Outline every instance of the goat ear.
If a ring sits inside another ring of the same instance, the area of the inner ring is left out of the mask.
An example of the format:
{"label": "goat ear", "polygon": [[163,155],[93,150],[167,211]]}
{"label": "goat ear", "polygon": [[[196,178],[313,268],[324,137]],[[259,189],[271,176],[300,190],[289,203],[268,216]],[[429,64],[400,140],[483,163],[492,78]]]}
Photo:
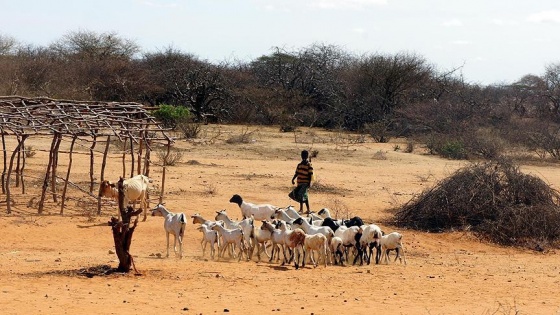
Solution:
{"label": "goat ear", "polygon": [[114,183],[108,182],[108,185],[113,188],[117,187],[116,186],[116,184]]}

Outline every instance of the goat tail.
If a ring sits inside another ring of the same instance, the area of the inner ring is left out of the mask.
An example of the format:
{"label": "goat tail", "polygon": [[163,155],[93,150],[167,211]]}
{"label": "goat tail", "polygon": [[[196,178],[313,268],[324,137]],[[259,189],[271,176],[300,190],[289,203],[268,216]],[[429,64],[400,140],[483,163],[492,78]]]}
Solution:
{"label": "goat tail", "polygon": [[181,213],[180,220],[181,223],[185,224],[187,223],[187,219],[185,214],[183,213]]}
{"label": "goat tail", "polygon": [[184,234],[186,227],[186,222],[183,222],[181,225],[180,232],[179,232],[182,238],[184,235]]}

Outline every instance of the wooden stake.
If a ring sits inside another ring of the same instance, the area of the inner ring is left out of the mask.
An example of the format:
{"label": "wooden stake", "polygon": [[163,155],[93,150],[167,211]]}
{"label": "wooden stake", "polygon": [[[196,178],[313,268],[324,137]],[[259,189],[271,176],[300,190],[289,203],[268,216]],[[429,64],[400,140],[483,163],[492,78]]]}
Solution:
{"label": "wooden stake", "polygon": [[67,185],[68,187],[69,178],[71,170],[73,158],[72,155],[75,142],[77,138],[78,137],[74,135],[70,146],[69,161],[66,177],[62,194],[61,210],[60,212],[61,216],[63,213],[66,199]]}
{"label": "wooden stake", "polygon": [[[107,140],[106,145],[103,156],[101,170],[100,179],[100,183],[104,181],[104,173],[106,164],[107,156],[109,148],[110,142],[110,136],[107,136]],[[98,210],[97,214],[100,215],[101,215],[101,197],[99,193],[98,196]]]}

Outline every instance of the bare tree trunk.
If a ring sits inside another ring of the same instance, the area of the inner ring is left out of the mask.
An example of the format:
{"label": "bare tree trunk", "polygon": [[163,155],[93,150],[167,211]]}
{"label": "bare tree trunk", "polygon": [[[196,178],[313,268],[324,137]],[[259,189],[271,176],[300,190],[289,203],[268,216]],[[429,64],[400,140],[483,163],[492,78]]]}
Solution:
{"label": "bare tree trunk", "polygon": [[[123,180],[122,176],[118,182],[118,187],[119,211],[123,220],[121,221],[114,217],[108,223],[112,228],[113,235],[115,246],[115,251],[119,260],[119,265],[116,271],[123,272],[130,272],[132,266],[136,272],[139,272],[135,268],[132,255],[129,252],[133,234],[138,222],[138,216],[142,211],[142,209],[134,211],[134,209],[130,206],[125,209],[124,200]],[[131,227],[130,221],[132,217],[136,217]]]}

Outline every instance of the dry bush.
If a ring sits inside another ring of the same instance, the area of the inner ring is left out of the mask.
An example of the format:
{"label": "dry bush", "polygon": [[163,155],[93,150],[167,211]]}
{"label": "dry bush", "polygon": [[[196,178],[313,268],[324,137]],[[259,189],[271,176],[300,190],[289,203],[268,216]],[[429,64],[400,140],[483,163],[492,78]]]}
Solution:
{"label": "dry bush", "polygon": [[218,191],[216,185],[211,183],[207,183],[203,184],[204,188],[203,193],[203,195],[208,195],[206,196],[212,195],[216,195]]}
{"label": "dry bush", "polygon": [[24,150],[25,156],[26,158],[30,158],[35,156],[37,152],[35,148],[32,146],[24,146]]}
{"label": "dry bush", "polygon": [[330,210],[331,215],[336,219],[349,219],[351,214],[350,213],[348,206],[341,200],[337,198],[334,198],[328,202],[328,207]]}
{"label": "dry bush", "polygon": [[166,159],[167,152],[167,148],[161,148],[156,150],[155,149],[155,154],[162,165],[169,166],[173,166],[182,161],[183,157],[184,157],[184,152],[176,149],[171,148],[169,154]]}
{"label": "dry bush", "polygon": [[339,194],[344,194],[349,191],[347,190],[342,188],[336,187],[332,185],[324,183],[319,179],[317,179],[312,185],[310,189],[314,192],[320,193]]}
{"label": "dry bush", "polygon": [[435,232],[459,229],[472,231],[481,238],[503,245],[524,246],[542,250],[544,246],[555,246],[560,236],[560,194],[539,178],[521,173],[518,167],[509,161],[503,161],[473,164],[457,171],[449,177],[441,181],[434,187],[426,190],[397,210],[391,223],[399,226]]}
{"label": "dry bush", "polygon": [[233,135],[225,141],[227,142],[225,143],[232,144],[251,143],[253,140],[253,136],[256,131],[257,130],[249,131],[249,128],[243,128],[240,134],[234,135]]}
{"label": "dry bush", "polygon": [[312,158],[316,158],[318,156],[319,152],[318,150],[314,149],[315,150],[311,150],[309,157]]}
{"label": "dry bush", "polygon": [[201,125],[198,123],[187,121],[182,121],[177,124],[177,128],[186,139],[197,139],[201,131]]}
{"label": "dry bush", "polygon": [[404,152],[408,153],[412,153],[414,151],[415,145],[414,141],[412,140],[408,140],[406,146],[405,150]]}
{"label": "dry bush", "polygon": [[374,152],[373,159],[376,160],[387,160],[387,153],[386,151],[378,150],[375,154]]}

